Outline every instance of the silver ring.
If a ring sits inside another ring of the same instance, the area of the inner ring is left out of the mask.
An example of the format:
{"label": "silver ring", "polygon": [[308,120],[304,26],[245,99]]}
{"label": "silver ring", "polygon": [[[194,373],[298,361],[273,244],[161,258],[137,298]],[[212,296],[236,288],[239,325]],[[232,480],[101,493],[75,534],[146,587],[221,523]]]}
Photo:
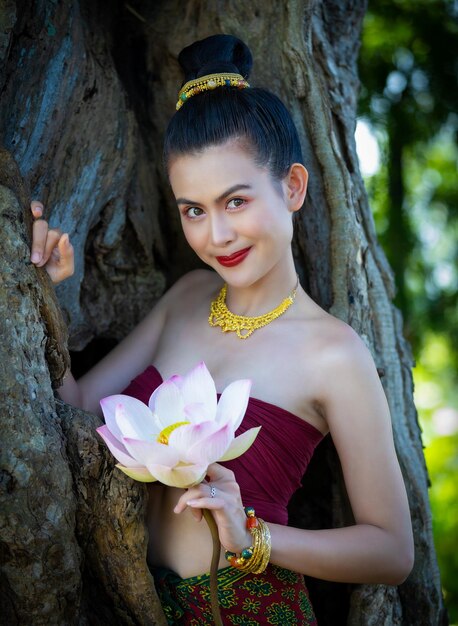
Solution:
{"label": "silver ring", "polygon": [[210,485],[210,498],[214,498],[216,495],[216,488],[212,485]]}

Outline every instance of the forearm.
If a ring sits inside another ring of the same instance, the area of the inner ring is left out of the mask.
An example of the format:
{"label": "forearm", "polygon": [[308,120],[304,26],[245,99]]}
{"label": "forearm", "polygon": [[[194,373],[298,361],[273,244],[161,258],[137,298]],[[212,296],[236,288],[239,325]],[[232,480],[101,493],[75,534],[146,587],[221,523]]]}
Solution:
{"label": "forearm", "polygon": [[400,584],[406,577],[412,568],[413,548],[408,537],[403,541],[396,535],[384,529],[368,524],[362,524],[338,529],[314,530],[303,530],[269,523],[272,540],[271,563],[317,578],[338,582]]}
{"label": "forearm", "polygon": [[83,405],[83,397],[81,389],[77,382],[73,376],[70,370],[68,370],[64,378],[62,385],[57,390],[59,397],[65,402],[75,407],[81,408],[85,408]]}

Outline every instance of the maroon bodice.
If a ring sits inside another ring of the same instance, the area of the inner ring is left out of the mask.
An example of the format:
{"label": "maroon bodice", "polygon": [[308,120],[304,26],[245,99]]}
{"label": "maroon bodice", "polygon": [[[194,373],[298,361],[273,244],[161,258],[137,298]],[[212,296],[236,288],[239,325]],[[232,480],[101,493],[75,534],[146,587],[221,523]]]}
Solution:
{"label": "maroon bodice", "polygon": [[[254,507],[258,516],[267,521],[286,525],[288,521],[287,505],[294,492],[300,487],[302,477],[306,470],[315,448],[323,437],[322,433],[312,425],[288,411],[270,403],[254,398],[250,398],[246,412],[241,424],[236,433],[238,435],[251,428],[258,426],[262,427],[253,445],[241,457],[222,464],[234,472],[241,491],[243,504]],[[162,376],[154,366],[148,366],[145,371],[138,375],[123,392],[147,404],[152,393],[163,381]]]}

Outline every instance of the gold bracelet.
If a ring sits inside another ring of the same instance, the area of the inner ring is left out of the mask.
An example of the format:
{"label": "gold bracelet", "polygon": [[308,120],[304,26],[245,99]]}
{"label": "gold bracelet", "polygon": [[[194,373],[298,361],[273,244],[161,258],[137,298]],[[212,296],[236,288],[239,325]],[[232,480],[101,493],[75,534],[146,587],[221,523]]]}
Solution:
{"label": "gold bracelet", "polygon": [[266,568],[270,560],[271,548],[271,537],[269,529],[266,523],[261,518],[256,518],[254,509],[251,507],[246,507],[245,512],[247,516],[247,527],[250,531],[253,537],[253,544],[249,547],[241,551],[240,556],[233,552],[229,551],[225,551],[225,557],[232,566],[243,571],[258,574],[263,572]]}
{"label": "gold bracelet", "polygon": [[259,519],[262,529],[263,539],[262,541],[263,545],[263,549],[261,555],[261,561],[257,569],[254,573],[262,573],[267,567],[270,561],[271,549],[271,536],[270,531],[267,525],[263,520]]}

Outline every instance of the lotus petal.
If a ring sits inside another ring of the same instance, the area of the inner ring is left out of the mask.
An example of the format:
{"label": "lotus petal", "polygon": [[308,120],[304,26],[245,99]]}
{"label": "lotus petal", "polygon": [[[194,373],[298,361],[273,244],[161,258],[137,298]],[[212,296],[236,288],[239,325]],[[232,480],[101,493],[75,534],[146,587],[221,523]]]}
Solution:
{"label": "lotus petal", "polygon": [[115,406],[115,419],[118,426],[124,437],[128,437],[136,439],[141,439],[147,441],[152,441],[159,432],[158,428],[157,421],[148,407],[144,403],[142,410],[138,411],[136,406],[130,408],[130,404],[123,401]]}
{"label": "lotus petal", "polygon": [[200,423],[205,420],[204,415],[205,417],[205,406],[201,403],[194,403],[186,405],[184,410],[186,418],[190,423],[196,424]]}
{"label": "lotus petal", "polygon": [[[122,441],[122,436],[136,436],[132,433],[150,433],[159,432],[157,421],[147,406],[139,400],[130,396],[121,394],[117,394],[100,400],[105,419],[108,426],[113,435]],[[123,409],[122,427],[116,415],[118,408],[121,404]],[[127,416],[127,421],[123,418]],[[122,429],[126,427],[126,432]]]}
{"label": "lotus petal", "polygon": [[184,409],[184,403],[182,393],[176,384],[170,380],[166,380],[152,394],[149,401],[149,407],[157,418],[160,424],[159,431],[174,423],[185,420]]}
{"label": "lotus petal", "polygon": [[225,453],[225,454],[218,460],[222,462],[231,460],[240,456],[252,445],[261,427],[261,426],[253,428],[246,431],[234,439]]}
{"label": "lotus petal", "polygon": [[121,442],[123,435],[118,426],[115,419],[115,408],[117,404],[119,404],[120,400],[123,396],[119,395],[114,395],[103,398],[100,403],[106,424],[113,436],[117,438]]}
{"label": "lotus petal", "polygon": [[96,430],[103,439],[112,454],[119,462],[128,467],[137,467],[139,464],[129,453],[125,447],[110,431],[106,424],[102,426],[96,429]]}
{"label": "lotus petal", "polygon": [[216,421],[220,423],[230,423],[235,433],[240,424],[246,411],[251,389],[251,380],[237,380],[228,385],[224,390],[219,400],[216,413]]}
{"label": "lotus petal", "polygon": [[195,441],[195,443],[189,446],[186,452],[186,459],[193,463],[204,462],[208,464],[218,461],[224,455],[228,448],[234,437],[234,432],[229,424],[228,424],[207,435],[203,435]]}
{"label": "lotus petal", "polygon": [[196,424],[190,424],[184,425],[170,433],[169,438],[169,445],[177,450],[180,455],[185,459],[187,459],[187,453],[194,445],[212,435],[223,428],[215,422],[211,421],[207,421]]}
{"label": "lotus petal", "polygon": [[189,465],[180,465],[173,467],[169,467],[164,465],[149,463],[148,468],[149,472],[158,480],[168,486],[182,488],[188,488],[201,482],[205,476],[207,471],[207,465],[199,465],[195,464]]}
{"label": "lotus petal", "polygon": [[146,465],[152,462],[172,466],[176,465],[180,462],[180,457],[177,451],[170,446],[153,441],[146,441],[129,438],[124,438],[123,440],[126,448],[128,451],[136,461],[136,465]]}
{"label": "lotus petal", "polygon": [[173,382],[179,389],[181,389],[183,380],[183,377],[177,374],[176,375],[172,375],[169,380]]}
{"label": "lotus petal", "polygon": [[215,384],[205,364],[202,361],[187,374],[183,378],[181,389],[185,405],[191,405],[196,403],[200,403],[204,405],[204,411],[203,420],[214,420],[216,415],[217,397]]}
{"label": "lotus petal", "polygon": [[107,423],[97,430],[119,463],[117,467],[134,479],[143,482],[152,482],[159,480],[166,485],[183,488],[189,487],[202,481],[210,463],[236,458],[248,449],[258,434],[260,427],[251,429],[234,439],[235,430],[240,425],[248,403],[251,384],[248,380],[235,381],[224,390],[218,404],[215,384],[203,361],[183,377],[175,375],[162,383],[150,397],[149,408],[137,399],[124,395],[113,395],[100,401]]}
{"label": "lotus petal", "polygon": [[157,479],[149,472],[147,468],[139,467],[125,467],[117,463],[116,467],[118,468],[131,478],[138,481],[143,482],[155,482]]}

